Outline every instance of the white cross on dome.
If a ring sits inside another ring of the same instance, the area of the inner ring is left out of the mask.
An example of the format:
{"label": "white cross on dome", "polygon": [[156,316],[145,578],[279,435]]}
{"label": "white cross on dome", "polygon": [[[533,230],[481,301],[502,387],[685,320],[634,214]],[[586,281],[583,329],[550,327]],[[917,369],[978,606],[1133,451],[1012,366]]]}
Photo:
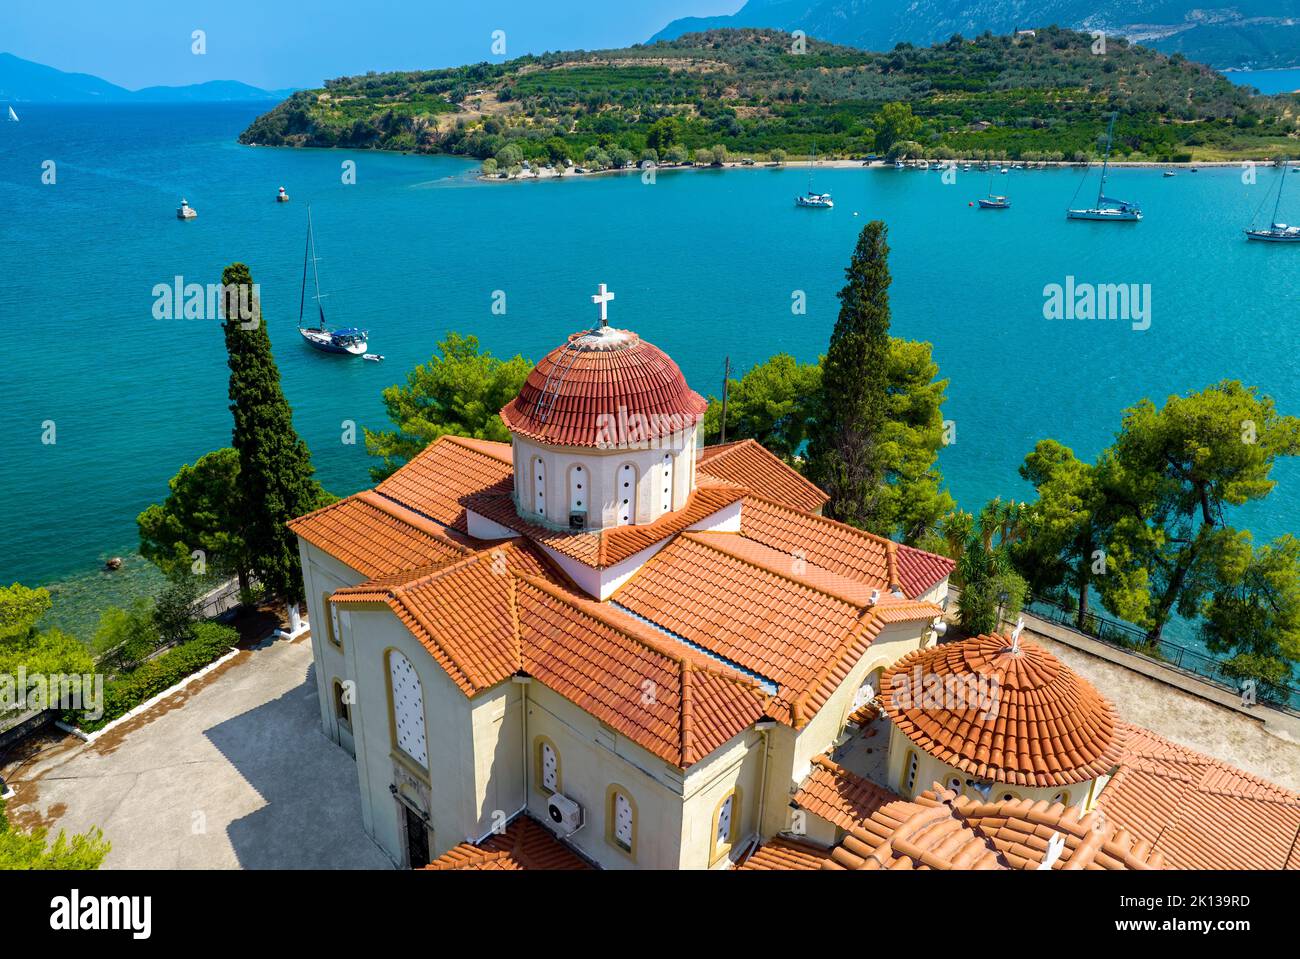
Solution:
{"label": "white cross on dome", "polygon": [[591,297],[593,303],[598,304],[600,311],[600,320],[602,328],[607,325],[607,304],[615,298],[615,293],[608,291],[605,282],[599,285],[599,292]]}

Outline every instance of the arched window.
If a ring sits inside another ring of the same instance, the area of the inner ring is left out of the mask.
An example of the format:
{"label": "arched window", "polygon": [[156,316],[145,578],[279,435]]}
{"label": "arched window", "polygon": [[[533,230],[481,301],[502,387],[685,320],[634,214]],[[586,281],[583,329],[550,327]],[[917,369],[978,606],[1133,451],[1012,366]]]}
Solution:
{"label": "arched window", "polygon": [[618,785],[611,785],[607,791],[606,820],[606,839],[613,845],[629,855],[635,855],[637,827],[636,805],[627,790]]}
{"label": "arched window", "polygon": [[711,864],[727,854],[739,837],[741,814],[741,793],[738,786],[723,797],[715,809],[713,823]]}
{"label": "arched window", "polygon": [[533,511],[539,514],[545,514],[545,467],[541,457],[534,457],[532,462],[533,480]]}
{"label": "arched window", "polygon": [[616,485],[617,525],[629,525],[634,521],[636,514],[637,474],[636,468],[630,464],[623,464],[618,471]]}
{"label": "arched window", "polygon": [[538,736],[535,741],[535,780],[538,788],[545,794],[560,792],[562,783],[560,757],[555,744],[546,736]]}
{"label": "arched window", "polygon": [[912,797],[916,782],[919,766],[918,754],[913,750],[908,750],[905,757],[903,776],[902,791],[906,797]]}
{"label": "arched window", "polygon": [[870,673],[863,681],[856,693],[853,703],[853,709],[856,710],[869,703],[875,698],[879,690],[879,683],[883,673],[883,668],[878,668]]}
{"label": "arched window", "polygon": [[345,685],[342,681],[335,679],[333,684],[335,715],[339,725],[348,730],[352,729],[350,708],[352,698],[349,685]]}
{"label": "arched window", "polygon": [[568,484],[569,502],[569,512],[587,512],[588,492],[588,479],[587,472],[582,465],[575,465],[569,472]]}
{"label": "arched window", "polygon": [[672,508],[673,462],[671,451],[663,454],[662,475],[662,489],[661,512],[669,512]]}
{"label": "arched window", "polygon": [[421,685],[415,669],[409,660],[398,650],[390,650],[388,654],[391,721],[393,744],[406,756],[422,768],[427,768],[428,762],[425,718]]}

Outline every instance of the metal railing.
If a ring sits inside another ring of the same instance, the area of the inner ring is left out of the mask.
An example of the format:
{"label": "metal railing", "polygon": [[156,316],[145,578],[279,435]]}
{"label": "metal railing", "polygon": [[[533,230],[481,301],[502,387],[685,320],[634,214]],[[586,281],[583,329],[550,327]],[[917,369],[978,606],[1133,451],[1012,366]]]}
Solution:
{"label": "metal railing", "polygon": [[[1084,616],[1081,630],[1077,611],[1068,609],[1050,600],[1035,595],[1024,609],[1028,613],[1106,644],[1189,673],[1238,694],[1243,692],[1242,681],[1226,671],[1222,660],[1163,638],[1152,642],[1143,629],[1089,611]],[[1300,715],[1300,687],[1292,683],[1271,683],[1258,680],[1255,689],[1256,702]]]}

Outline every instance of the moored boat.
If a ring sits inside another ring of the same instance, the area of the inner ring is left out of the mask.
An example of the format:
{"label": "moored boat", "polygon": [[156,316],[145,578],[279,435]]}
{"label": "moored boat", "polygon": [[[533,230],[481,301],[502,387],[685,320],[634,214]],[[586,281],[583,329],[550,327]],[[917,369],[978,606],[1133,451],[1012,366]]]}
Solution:
{"label": "moored boat", "polygon": [[1109,124],[1100,186],[1095,206],[1091,208],[1067,209],[1067,219],[1105,222],[1136,222],[1142,220],[1142,213],[1138,204],[1105,196],[1109,156],[1113,140],[1113,129],[1117,113],[1112,113]]}
{"label": "moored boat", "polygon": [[1009,209],[1011,205],[1009,198],[1005,196],[991,194],[984,198],[979,198],[977,202],[981,209]]}
{"label": "moored boat", "polygon": [[1286,224],[1277,220],[1288,165],[1288,161],[1283,159],[1278,180],[1278,188],[1270,224],[1267,228],[1249,228],[1244,231],[1248,240],[1265,242],[1286,243],[1300,242],[1300,227]]}
{"label": "moored boat", "polygon": [[[342,328],[334,330],[327,329],[321,298],[317,260],[310,210],[308,206],[308,234],[304,257],[304,265],[300,301],[299,331],[305,342],[316,349],[328,353],[364,356],[368,353],[368,332],[358,328]],[[311,261],[319,320],[317,328],[303,326],[308,261]]]}

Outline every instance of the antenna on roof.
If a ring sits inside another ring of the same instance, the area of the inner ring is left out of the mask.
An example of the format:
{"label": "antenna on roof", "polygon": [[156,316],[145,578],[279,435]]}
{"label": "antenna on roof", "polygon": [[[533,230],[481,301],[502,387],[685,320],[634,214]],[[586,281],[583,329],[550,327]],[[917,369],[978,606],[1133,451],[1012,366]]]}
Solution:
{"label": "antenna on roof", "polygon": [[1025,624],[1023,618],[1024,617],[1020,617],[1014,630],[1011,635],[1012,643],[1010,650],[1013,654],[1017,654],[1021,652],[1020,643],[1020,636]]}

